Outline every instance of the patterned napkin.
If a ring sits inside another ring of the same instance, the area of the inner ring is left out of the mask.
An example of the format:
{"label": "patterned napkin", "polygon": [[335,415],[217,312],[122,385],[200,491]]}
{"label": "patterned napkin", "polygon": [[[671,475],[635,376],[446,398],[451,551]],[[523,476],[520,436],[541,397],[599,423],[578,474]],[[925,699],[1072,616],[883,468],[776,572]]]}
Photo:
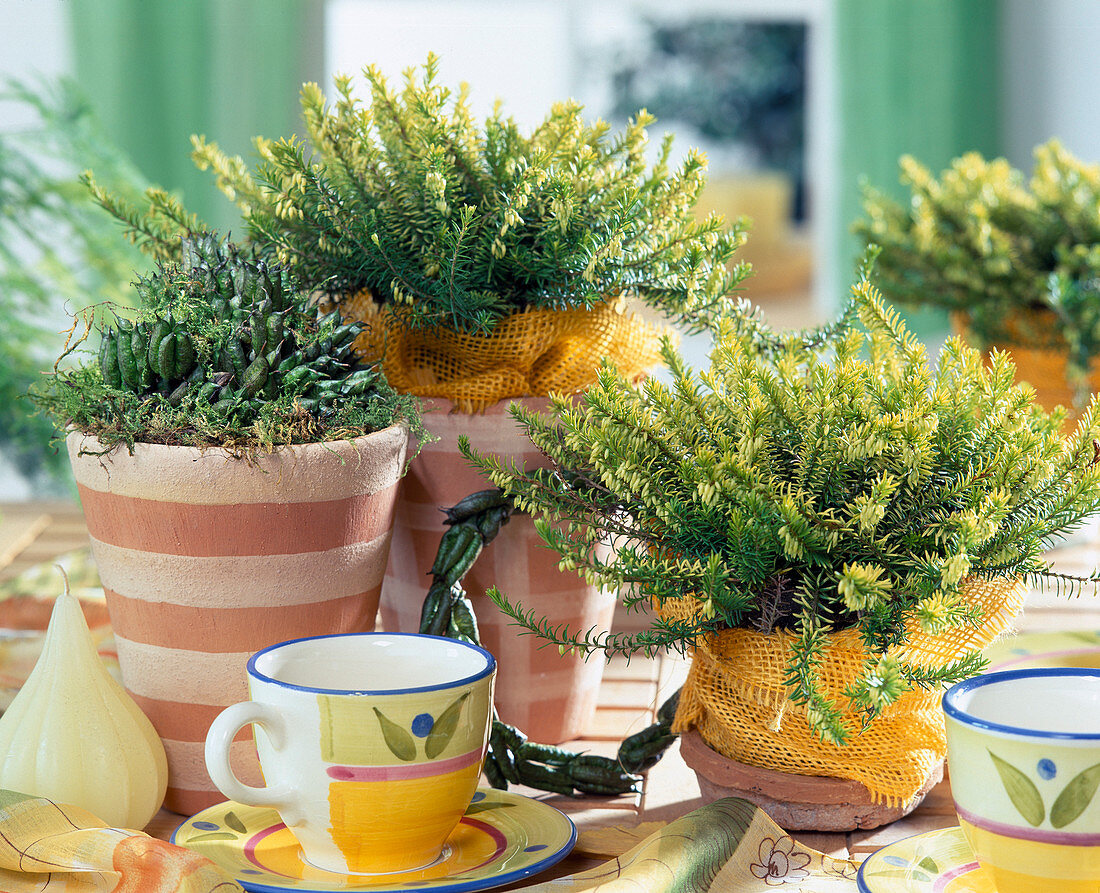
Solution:
{"label": "patterned napkin", "polygon": [[[621,856],[595,869],[525,888],[525,893],[623,893],[636,890],[651,893],[768,893],[780,888],[791,893],[856,893],[857,862],[842,860],[803,847],[771,820],[763,810],[740,798],[726,798],[701,807],[656,831]],[[593,853],[615,843],[608,834],[594,831],[595,837],[583,835],[577,845]],[[629,832],[617,828],[617,836],[629,838]]]}
{"label": "patterned napkin", "polygon": [[203,856],[134,831],[110,828],[86,810],[0,789],[0,888],[7,893],[184,893],[238,893],[243,889],[219,868]]}

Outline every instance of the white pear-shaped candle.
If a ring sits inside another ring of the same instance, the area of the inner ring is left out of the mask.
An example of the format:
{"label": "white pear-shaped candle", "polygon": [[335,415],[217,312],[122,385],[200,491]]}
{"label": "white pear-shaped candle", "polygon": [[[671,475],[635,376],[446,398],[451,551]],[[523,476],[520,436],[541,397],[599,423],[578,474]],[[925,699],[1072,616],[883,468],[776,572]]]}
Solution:
{"label": "white pear-shaped candle", "polygon": [[0,787],[83,807],[116,828],[142,829],[162,804],[167,784],[167,763],[163,745],[148,718],[107,670],[97,654],[83,613],[66,580],[65,593],[57,598],[45,636],[43,650],[30,676],[0,719]]}

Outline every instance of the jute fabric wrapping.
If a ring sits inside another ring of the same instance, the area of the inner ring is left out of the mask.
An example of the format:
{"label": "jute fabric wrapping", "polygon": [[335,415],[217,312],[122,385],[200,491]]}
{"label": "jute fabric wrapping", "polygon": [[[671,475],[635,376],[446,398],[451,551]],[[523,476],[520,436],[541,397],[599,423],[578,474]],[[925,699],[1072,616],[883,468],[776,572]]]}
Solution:
{"label": "jute fabric wrapping", "polygon": [[637,378],[660,361],[657,329],[627,311],[624,299],[591,309],[523,310],[501,320],[488,335],[464,333],[445,328],[409,330],[388,311],[380,308],[365,291],[342,301],[340,307],[345,316],[368,323],[369,328],[356,342],[357,351],[368,361],[380,360],[389,382],[397,391],[422,397],[448,399],[461,413],[476,413],[506,398],[578,393],[593,383],[601,359],[610,359],[627,378]]}
{"label": "jute fabric wrapping", "polygon": [[[783,682],[795,634],[783,630],[767,634],[734,628],[708,636],[697,644],[672,731],[679,733],[695,726],[711,749],[740,762],[796,774],[844,778],[862,783],[876,798],[891,804],[908,802],[947,753],[940,690],[911,690],[890,706],[861,734],[857,715],[848,716],[849,744],[839,747],[822,742],[810,729],[804,709],[790,702]],[[953,628],[935,636],[916,632],[909,647],[896,656],[919,666],[939,666],[972,650],[983,648],[1008,629],[1023,603],[1027,588],[1017,580],[971,581],[964,589],[967,600],[981,607],[986,620],[978,627]],[[844,703],[843,690],[863,672],[868,655],[855,629],[834,633],[818,672],[827,696],[836,703]],[[686,619],[696,608],[685,600],[669,601],[658,608],[663,617]]]}
{"label": "jute fabric wrapping", "polygon": [[[1053,312],[1029,312],[1027,323],[1010,320],[1005,324],[1005,341],[984,347],[994,347],[1009,354],[1016,368],[1018,381],[1026,382],[1035,390],[1038,403],[1048,412],[1060,405],[1068,409],[1067,425],[1072,423],[1080,416],[1080,408],[1075,405],[1077,393],[1067,376],[1068,346],[1055,329],[1056,321]],[[1090,361],[1087,385],[1090,393],[1100,392],[1100,358],[1095,357]],[[969,332],[968,315],[954,311],[951,315],[952,330],[957,334],[967,336]]]}

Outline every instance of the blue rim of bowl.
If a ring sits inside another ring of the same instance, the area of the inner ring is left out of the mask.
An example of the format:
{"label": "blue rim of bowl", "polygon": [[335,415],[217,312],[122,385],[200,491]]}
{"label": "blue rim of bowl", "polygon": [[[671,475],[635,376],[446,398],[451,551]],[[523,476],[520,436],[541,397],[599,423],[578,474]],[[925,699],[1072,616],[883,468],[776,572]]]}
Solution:
{"label": "blue rim of bowl", "polygon": [[[288,689],[305,692],[335,695],[400,695],[449,689],[476,682],[492,674],[496,668],[496,658],[484,648],[456,639],[417,633],[385,632],[370,632],[309,636],[276,643],[253,654],[247,662],[247,672],[250,677]],[[391,638],[407,637],[432,640],[468,649],[484,657],[486,661],[486,667],[469,676],[427,686],[373,690],[365,689],[346,689],[298,685],[277,679],[259,671],[256,667],[257,660],[267,653],[303,642],[326,639],[352,637]]]}
{"label": "blue rim of bowl", "polygon": [[[870,855],[876,855],[872,852],[859,866],[856,877],[857,893],[874,893],[864,877],[864,869],[870,860]],[[913,838],[923,836],[919,833],[913,835],[909,835],[896,841],[892,841],[881,849],[902,843]]]}
{"label": "blue rim of bowl", "polygon": [[1047,731],[1009,725],[982,719],[974,716],[955,703],[958,698],[978,688],[1021,678],[1084,677],[1092,678],[1100,682],[1100,670],[1081,668],[1049,668],[1030,668],[993,672],[967,679],[952,686],[943,696],[942,706],[946,715],[965,725],[985,730],[1032,738],[1085,741],[1100,741],[1100,733],[1082,733]]}

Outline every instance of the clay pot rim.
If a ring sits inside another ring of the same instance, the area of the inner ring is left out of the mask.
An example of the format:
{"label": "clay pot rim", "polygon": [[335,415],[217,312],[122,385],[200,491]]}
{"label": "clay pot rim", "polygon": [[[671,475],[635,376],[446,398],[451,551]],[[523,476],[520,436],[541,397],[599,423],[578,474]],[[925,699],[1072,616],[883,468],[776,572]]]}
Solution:
{"label": "clay pot rim", "polygon": [[[277,445],[269,452],[256,453],[256,460],[275,457],[286,452],[304,451],[319,448],[334,450],[341,446],[365,446],[372,440],[383,441],[388,440],[396,431],[404,431],[406,438],[410,430],[408,424],[402,421],[370,433],[353,438],[338,438],[330,440],[312,441],[306,443]],[[245,452],[236,453],[227,447],[220,445],[195,446],[171,444],[151,443],[143,441],[134,441],[134,451],[147,451],[153,453],[160,451],[169,451],[177,455],[189,452],[197,456],[204,456],[214,453],[219,453],[229,458],[244,458]],[[104,456],[110,456],[121,450],[129,451],[127,445],[122,442],[108,448],[93,434],[70,425],[66,429],[66,441],[79,437],[106,449]],[[92,458],[102,458],[97,455]]]}
{"label": "clay pot rim", "polygon": [[72,430],[66,437],[66,446],[78,485],[119,495],[146,499],[203,503],[214,480],[220,493],[234,492],[233,502],[314,502],[364,495],[397,483],[404,473],[410,432],[404,425],[394,425],[351,440],[324,441],[280,447],[270,453],[242,456],[220,447],[205,447],[136,443],[132,453],[123,445],[108,450],[95,436]]}

